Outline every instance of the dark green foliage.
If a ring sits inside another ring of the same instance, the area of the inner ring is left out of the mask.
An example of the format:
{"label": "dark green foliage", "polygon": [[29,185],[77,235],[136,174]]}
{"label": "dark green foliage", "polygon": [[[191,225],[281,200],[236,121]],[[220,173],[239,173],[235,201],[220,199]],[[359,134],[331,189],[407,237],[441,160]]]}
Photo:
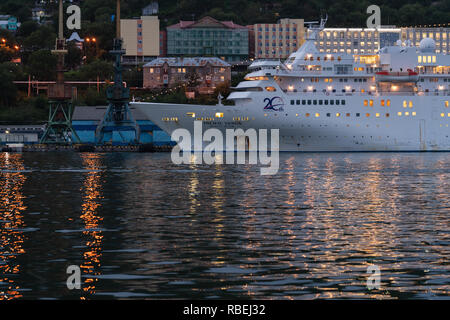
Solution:
{"label": "dark green foliage", "polygon": [[87,106],[91,106],[106,105],[107,103],[106,97],[105,90],[100,90],[100,92],[97,92],[97,89],[93,88],[89,88],[86,92],[84,96],[84,102]]}
{"label": "dark green foliage", "polygon": [[9,63],[2,63],[0,66],[0,108],[13,106],[16,102],[17,96],[17,89],[13,82],[15,79],[15,72],[16,68],[13,64]]}
{"label": "dark green foliage", "polygon": [[40,50],[32,53],[28,59],[27,68],[29,74],[37,80],[54,80],[56,75],[57,57],[48,50]]}

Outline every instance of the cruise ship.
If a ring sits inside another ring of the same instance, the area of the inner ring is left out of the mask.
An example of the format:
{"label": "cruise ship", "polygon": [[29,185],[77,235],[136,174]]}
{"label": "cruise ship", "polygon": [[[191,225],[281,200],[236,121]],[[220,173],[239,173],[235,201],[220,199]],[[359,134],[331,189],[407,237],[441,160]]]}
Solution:
{"label": "cruise ship", "polygon": [[407,41],[398,41],[395,45],[382,48],[375,55],[354,55],[343,53],[324,53],[317,50],[315,40],[319,32],[324,28],[326,20],[322,19],[320,23],[310,28],[310,32],[304,44],[285,61],[256,61],[251,64],[244,81],[239,84],[227,98],[233,105],[203,105],[148,103],[134,103],[136,107],[164,131],[170,134],[176,129],[183,128],[193,133],[194,121],[202,121],[203,129],[216,128],[225,133],[225,129],[279,129],[279,151],[450,151],[450,56],[436,53],[435,41],[430,38],[424,38],[416,48]]}

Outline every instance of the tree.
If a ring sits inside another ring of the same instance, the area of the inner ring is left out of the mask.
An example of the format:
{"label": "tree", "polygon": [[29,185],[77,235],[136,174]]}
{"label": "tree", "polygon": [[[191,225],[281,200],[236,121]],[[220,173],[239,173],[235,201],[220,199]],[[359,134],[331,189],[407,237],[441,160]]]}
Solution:
{"label": "tree", "polygon": [[17,89],[14,83],[13,83],[15,75],[14,72],[14,65],[9,63],[2,63],[0,66],[0,106],[6,107],[10,107],[14,105],[17,99]]}
{"label": "tree", "polygon": [[57,60],[57,56],[53,54],[48,50],[40,50],[32,53],[28,60],[27,66],[28,72],[38,80],[54,80],[56,73]]}
{"label": "tree", "polygon": [[11,49],[6,47],[0,47],[0,63],[8,62],[11,61],[15,53],[14,50]]}
{"label": "tree", "polygon": [[29,21],[22,23],[17,32],[17,36],[23,38],[25,38],[29,36],[35,31],[38,29],[39,29],[39,25],[34,21]]}
{"label": "tree", "polygon": [[78,48],[74,42],[69,42],[67,46],[68,52],[66,56],[65,57],[65,61],[66,67],[70,69],[71,70],[77,68],[81,65],[83,55],[81,50]]}
{"label": "tree", "polygon": [[52,49],[54,48],[57,35],[51,27],[47,26],[41,26],[39,29],[33,32],[24,40],[23,45],[26,50]]}

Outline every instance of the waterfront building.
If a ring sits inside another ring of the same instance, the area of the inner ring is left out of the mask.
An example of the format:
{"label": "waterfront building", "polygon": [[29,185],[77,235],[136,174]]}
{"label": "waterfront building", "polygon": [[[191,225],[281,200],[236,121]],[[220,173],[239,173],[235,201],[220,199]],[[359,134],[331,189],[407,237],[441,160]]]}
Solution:
{"label": "waterfront building", "polygon": [[249,53],[248,30],[245,26],[238,25],[231,21],[220,21],[208,16],[196,21],[181,21],[174,25],[167,27],[167,52],[168,56],[216,56],[228,62],[233,63],[248,60]]}
{"label": "waterfront building", "polygon": [[144,78],[143,83],[145,88],[157,88],[172,87],[182,83],[188,83],[189,86],[195,81],[197,85],[193,85],[199,93],[213,93],[215,88],[220,84],[231,81],[231,65],[221,59],[214,57],[199,57],[191,58],[173,57],[171,58],[157,58],[144,66]]}
{"label": "waterfront building", "polygon": [[9,15],[0,15],[0,29],[3,29],[8,30],[15,33],[20,26],[21,25],[17,18],[13,16]]}
{"label": "waterfront building", "polygon": [[143,16],[138,19],[121,19],[121,36],[123,40],[125,50],[125,54],[123,57],[123,64],[138,64],[150,61],[160,55],[160,22],[157,16]]}
{"label": "waterfront building", "polygon": [[[104,117],[107,107],[105,106],[96,106],[94,107],[80,106],[75,108],[72,120],[73,127],[80,139],[82,143],[95,143],[95,135],[97,127]],[[152,143],[155,145],[165,145],[170,143],[170,137],[152,122],[141,112],[135,108],[131,107],[131,112],[140,129],[140,143]],[[135,134],[133,127],[124,127],[120,132],[116,130],[108,133],[109,135],[108,141],[112,144],[120,144],[125,138],[132,140]]]}
{"label": "waterfront building", "polygon": [[282,19],[275,24],[256,24],[251,28],[254,33],[254,41],[255,59],[286,59],[291,53],[296,52],[303,43],[305,34],[304,19]]}
{"label": "waterfront building", "polygon": [[15,143],[22,143],[27,144],[38,143],[40,139],[44,133],[45,129],[45,125],[0,125],[0,145],[4,144]]}

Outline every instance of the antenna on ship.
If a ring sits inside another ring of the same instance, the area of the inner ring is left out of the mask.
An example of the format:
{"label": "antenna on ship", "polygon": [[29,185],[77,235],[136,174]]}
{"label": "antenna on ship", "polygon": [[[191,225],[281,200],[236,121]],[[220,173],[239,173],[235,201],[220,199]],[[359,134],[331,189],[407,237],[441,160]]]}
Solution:
{"label": "antenna on ship", "polygon": [[319,33],[320,32],[325,28],[326,23],[328,19],[328,15],[326,14],[324,18],[321,17],[320,22],[318,21],[305,22],[305,25],[307,25],[310,32],[310,34],[308,35],[306,40],[316,40]]}
{"label": "antenna on ship", "polygon": [[71,101],[72,95],[72,88],[64,82],[64,57],[67,53],[66,39],[64,38],[63,21],[63,0],[59,0],[59,22],[58,37],[56,41],[55,49],[51,52],[58,56],[57,69],[57,78],[55,84],[50,84],[48,88],[49,108],[49,117],[44,135],[40,138],[40,143],[47,144],[61,143],[68,144],[75,142],[79,143],[80,140],[77,134],[73,129],[72,125],[73,105]]}
{"label": "antenna on ship", "polygon": [[[116,7],[116,37],[113,42],[113,49],[109,52],[115,57],[114,72],[115,70],[114,81],[114,85],[106,89],[108,103],[108,107],[103,119],[98,126],[96,132],[96,143],[100,144],[106,142],[111,141],[117,137],[121,137],[123,143],[139,143],[140,129],[132,114],[129,106],[130,90],[124,85],[122,71],[122,57],[125,53],[122,47],[123,41],[121,38],[121,32],[120,17],[121,13],[120,4],[120,0],[117,0]],[[123,131],[134,131],[135,135],[133,139],[122,134]],[[115,136],[114,132],[118,132]]]}

